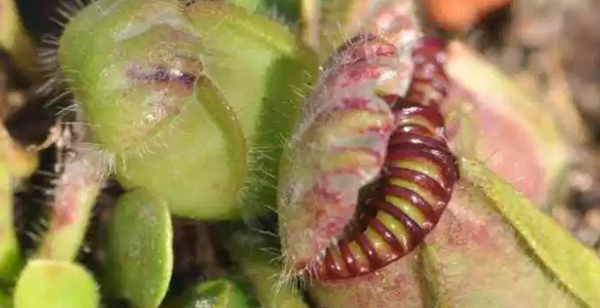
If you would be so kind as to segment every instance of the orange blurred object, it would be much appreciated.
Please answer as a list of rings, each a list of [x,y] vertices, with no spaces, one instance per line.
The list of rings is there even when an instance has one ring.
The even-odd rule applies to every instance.
[[[462,32],[467,30],[472,27],[490,13],[510,4],[512,0],[426,0],[425,5],[429,18],[439,26],[445,30],[455,32]]]

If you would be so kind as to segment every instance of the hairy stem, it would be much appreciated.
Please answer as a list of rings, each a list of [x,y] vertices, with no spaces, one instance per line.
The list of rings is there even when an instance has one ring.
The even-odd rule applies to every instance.
[[[86,232],[95,201],[100,191],[102,181],[105,173],[100,154],[91,152],[80,152],[66,163],[65,170],[60,177],[53,206],[53,210],[49,228],[37,253],[37,258],[68,261],[73,260],[77,255]]]

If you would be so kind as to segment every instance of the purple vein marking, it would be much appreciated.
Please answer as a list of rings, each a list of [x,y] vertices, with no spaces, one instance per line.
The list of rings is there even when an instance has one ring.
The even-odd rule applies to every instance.
[[[148,70],[143,71],[139,65],[127,71],[127,76],[131,78],[136,81],[164,84],[165,83],[172,83],[170,82],[178,83],[186,87],[187,90],[191,90],[197,78],[197,76],[191,73],[186,72],[176,69],[172,69],[162,66],[155,67]]]

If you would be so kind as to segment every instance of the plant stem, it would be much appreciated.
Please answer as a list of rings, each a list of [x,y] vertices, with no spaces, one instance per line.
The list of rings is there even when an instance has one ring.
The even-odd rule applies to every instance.
[[[13,222],[14,210],[11,173],[6,158],[7,151],[6,142],[2,142],[3,138],[0,142],[0,279],[9,282],[13,282],[20,268],[22,263],[20,250],[14,229]]]
[[[37,258],[70,261],[77,256],[82,242],[84,238],[96,199],[100,191],[105,174],[105,169],[99,153],[89,152],[80,152],[66,163],[65,170],[60,177],[53,206],[53,211],[49,228],[37,253]]]
[[[21,21],[17,7],[14,0],[0,0],[0,46],[4,49],[12,56],[19,67],[27,73],[31,74],[33,70],[35,54],[33,42],[28,34]]]
[[[303,300],[298,291],[290,281],[284,281],[284,276],[282,270],[278,263],[273,261],[277,258],[277,255],[266,251],[257,246],[257,241],[262,242],[261,235],[252,234],[247,230],[233,231],[227,235],[229,240],[228,247],[232,256],[237,263],[242,273],[249,281],[257,299],[261,303],[261,307],[268,308],[308,308],[308,306]]]
[[[318,51],[320,46],[319,45],[320,36],[319,34],[321,14],[321,0],[302,0],[301,2],[302,8],[301,12],[303,28],[302,33],[305,43],[316,51]]]

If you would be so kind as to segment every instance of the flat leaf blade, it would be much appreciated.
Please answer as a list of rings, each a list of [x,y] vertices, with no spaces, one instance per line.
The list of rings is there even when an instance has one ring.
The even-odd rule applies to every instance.
[[[94,308],[98,307],[100,298],[97,289],[96,283],[90,273],[80,265],[65,261],[43,260],[34,260],[29,263],[22,272],[17,283],[14,295],[14,308],[36,308],[40,307],[49,308]]]
[[[460,171],[463,177],[481,189],[500,213],[507,219],[529,247],[549,270],[563,283],[566,288],[583,301],[590,307],[600,307],[600,259],[589,249],[578,242],[574,238],[558,225],[549,217],[541,213],[539,209],[526,198],[514,192],[511,186],[482,165],[474,161],[463,158],[460,162]]]
[[[166,202],[142,189],[126,193],[121,197],[110,219],[106,242],[106,262],[104,272],[106,274],[103,286],[110,286],[111,295],[125,297],[139,307],[144,308],[154,308],[159,306],[167,292],[173,266],[172,237],[171,217]]]

